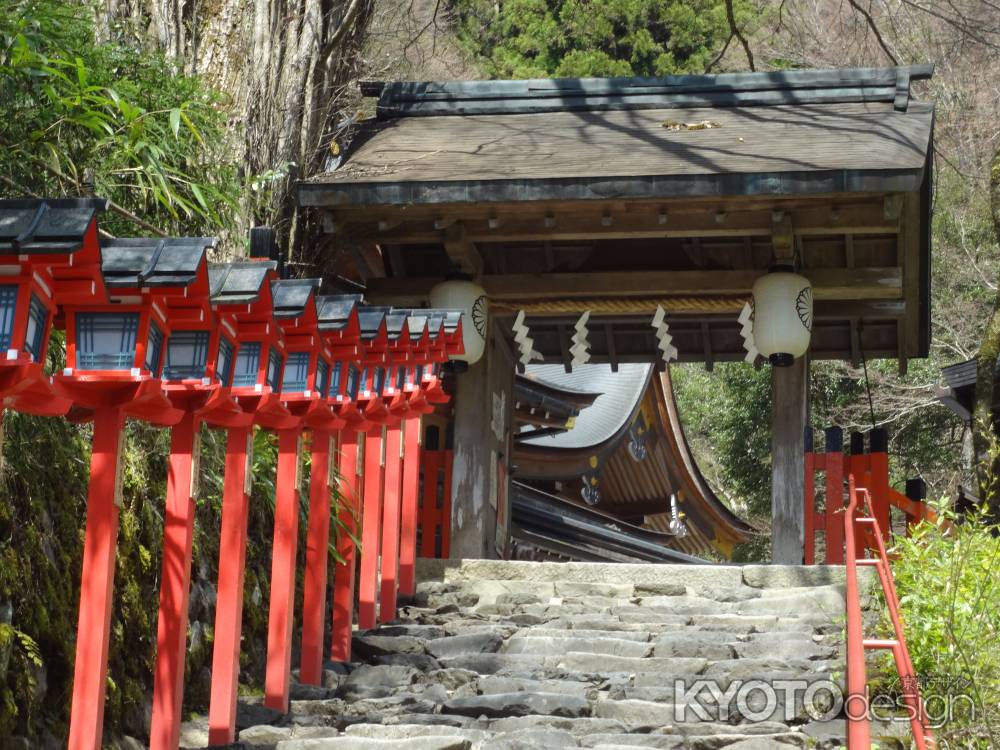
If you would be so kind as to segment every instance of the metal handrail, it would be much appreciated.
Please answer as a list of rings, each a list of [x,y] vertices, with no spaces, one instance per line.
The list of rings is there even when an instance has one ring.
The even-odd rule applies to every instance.
[[[870,740],[866,668],[864,654],[866,649],[891,649],[901,685],[917,750],[928,750],[937,747],[932,732],[925,722],[927,718],[918,683],[905,640],[898,598],[881,530],[872,510],[870,493],[867,488],[856,487],[854,475],[848,477],[849,501],[845,514],[846,568],[847,694],[845,701],[848,750],[870,750]],[[884,595],[895,635],[893,639],[864,639],[857,570],[859,565],[876,569]],[[858,558],[856,533],[869,530],[875,541],[877,557]],[[867,515],[858,515],[859,498],[863,498],[863,510]]]

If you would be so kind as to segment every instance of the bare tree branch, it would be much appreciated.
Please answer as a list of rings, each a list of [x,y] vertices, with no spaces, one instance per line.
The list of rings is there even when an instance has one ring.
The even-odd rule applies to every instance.
[[[888,46],[871,14],[866,10],[860,6],[857,0],[848,0],[849,4],[864,18],[869,28],[873,33],[880,46],[883,51],[894,65],[898,65],[899,61]]]
[[[705,68],[705,72],[708,73],[718,64],[728,50],[734,36],[734,34],[730,34],[720,52]]]
[[[747,40],[737,25],[735,15],[733,4],[733,0],[726,0],[726,8],[728,21],[731,32],[740,42],[746,55],[750,71],[756,71],[756,69],[753,55]]]

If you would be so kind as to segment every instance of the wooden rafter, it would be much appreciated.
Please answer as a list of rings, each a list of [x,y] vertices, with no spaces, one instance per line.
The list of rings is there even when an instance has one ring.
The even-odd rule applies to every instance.
[[[484,275],[479,281],[492,301],[604,297],[655,297],[659,296],[734,297],[748,296],[755,280],[767,272],[762,269],[727,271],[700,270],[696,271],[631,271],[594,273],[510,274],[499,276]],[[896,300],[902,298],[903,273],[900,267],[881,268],[827,269],[810,269],[806,273],[812,282],[816,301],[841,300]],[[426,298],[428,291],[440,279],[414,277],[398,279],[373,279],[369,286],[370,299],[401,305],[417,303]]]
[[[769,207],[746,208],[737,206],[723,212],[718,206],[671,211],[668,223],[661,222],[664,215],[653,205],[612,207],[567,202],[560,211],[553,208],[542,211],[533,203],[507,209],[500,216],[485,213],[474,205],[461,205],[448,208],[455,213],[448,227],[460,221],[464,226],[464,239],[472,243],[560,240],[692,237],[771,237],[774,230],[773,214],[778,211],[794,226],[794,233],[801,235],[856,234],[893,234],[899,229],[899,219],[886,218],[881,203],[869,202],[840,206],[834,211],[828,206],[803,206],[799,208],[786,208],[774,203]],[[393,215],[394,226],[379,232],[379,226],[387,221],[384,215],[361,209],[337,211],[336,218],[337,231],[353,237],[364,236],[381,244],[430,244],[442,242],[441,232],[447,220],[439,208],[435,215],[410,209]]]

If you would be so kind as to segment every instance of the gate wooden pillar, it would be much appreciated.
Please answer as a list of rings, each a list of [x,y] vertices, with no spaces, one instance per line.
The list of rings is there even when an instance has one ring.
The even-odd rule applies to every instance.
[[[805,491],[803,467],[804,463],[804,438],[808,409],[808,357],[799,357],[788,367],[772,367],[772,562],[780,564],[803,564],[805,520],[803,499]]]

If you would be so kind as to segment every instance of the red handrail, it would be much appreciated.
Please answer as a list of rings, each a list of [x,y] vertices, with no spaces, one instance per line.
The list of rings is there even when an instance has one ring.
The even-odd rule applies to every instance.
[[[849,500],[845,515],[846,566],[847,694],[845,701],[848,750],[869,750],[870,744],[866,667],[864,656],[865,649],[891,649],[899,676],[917,750],[927,750],[936,746],[931,729],[925,722],[927,717],[919,691],[919,686],[905,640],[897,595],[881,530],[872,510],[871,497],[868,489],[855,486],[854,474],[848,476]],[[895,635],[895,639],[864,639],[862,614],[857,575],[858,565],[876,568],[884,595]],[[856,534],[870,530],[876,545],[877,557],[858,558]],[[864,512],[868,515],[858,515],[859,498],[863,498]]]

